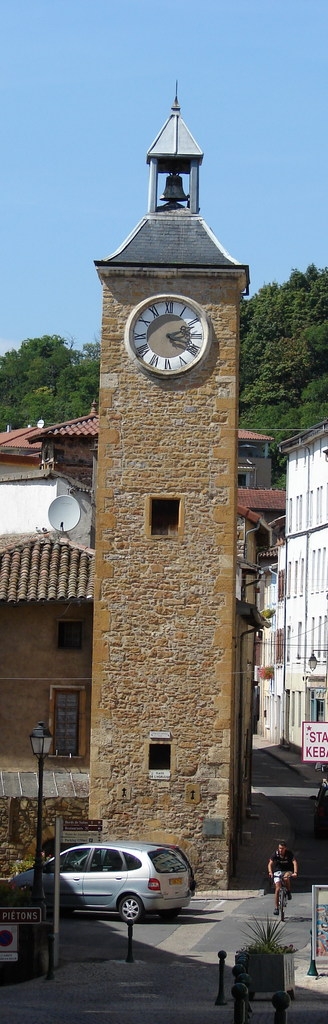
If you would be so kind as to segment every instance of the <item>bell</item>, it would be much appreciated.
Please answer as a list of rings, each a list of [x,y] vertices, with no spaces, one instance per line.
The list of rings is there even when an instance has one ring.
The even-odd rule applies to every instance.
[[[184,194],[182,180],[179,174],[170,173],[166,180],[166,185],[163,194],[159,199],[169,202],[187,201],[190,197]]]

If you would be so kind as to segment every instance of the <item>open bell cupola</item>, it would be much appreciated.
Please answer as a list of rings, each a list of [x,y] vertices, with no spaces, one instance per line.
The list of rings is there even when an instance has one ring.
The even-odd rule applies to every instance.
[[[174,209],[187,205],[191,213],[199,214],[199,170],[203,157],[203,153],[184,122],[180,115],[180,106],[176,95],[171,109],[171,113],[147,153],[147,162],[150,168],[149,173],[149,188],[148,213],[153,213],[162,209]],[[167,175],[165,186],[159,200],[164,206],[158,205],[159,175]],[[181,175],[189,175],[189,188],[187,192]]]

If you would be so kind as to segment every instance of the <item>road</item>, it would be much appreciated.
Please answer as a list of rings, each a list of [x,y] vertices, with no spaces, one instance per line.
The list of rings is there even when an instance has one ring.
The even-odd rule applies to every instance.
[[[235,890],[228,898],[222,894],[216,898],[194,898],[189,908],[171,925],[153,917],[133,927],[132,962],[127,962],[128,946],[127,927],[114,915],[77,912],[72,918],[62,918],[60,930],[60,963],[53,980],[46,983],[43,978],[21,985],[1,987],[2,1010],[9,1024],[66,1024],[93,1024],[104,1021],[116,1024],[153,1024],[155,1018],[161,1024],[211,1024],[219,1018],[225,1024],[231,1024],[233,1010],[231,1002],[231,971],[236,950],[246,943],[248,925],[252,917],[264,920],[272,914],[272,892],[245,898]],[[307,978],[310,954],[311,902],[311,883],[326,874],[327,842],[313,839],[311,788],[290,769],[280,764],[261,749],[254,753],[254,787],[270,796],[288,815],[295,838],[295,851],[299,857],[301,873],[291,901],[287,907],[284,940],[297,946],[297,995],[292,1011],[294,1024],[323,1024],[326,1020],[326,977],[315,980]],[[214,1006],[218,990],[218,952],[221,948],[226,951],[226,993],[228,1000],[226,1007]],[[255,999],[252,1018],[256,1024],[273,1024],[272,1004]],[[260,866],[270,853],[264,836],[257,859]],[[314,777],[313,794],[319,784]]]
[[[133,945],[136,958],[156,960],[165,952],[177,955],[181,952],[207,962],[217,963],[217,952],[221,947],[226,950],[230,959],[246,938],[247,923],[251,917],[264,918],[272,913],[272,895],[265,883],[265,866],[271,850],[263,848],[263,871],[264,895],[247,900],[243,899],[225,900],[224,898],[209,900],[194,898],[189,908],[170,924],[159,920],[155,917],[135,926],[133,933]],[[253,789],[265,794],[281,808],[288,819],[295,838],[294,850],[299,862],[300,877],[294,884],[294,896],[286,911],[286,942],[292,942],[299,950],[308,946],[311,924],[311,888],[313,883],[322,884],[327,881],[327,844],[325,840],[315,840],[313,836],[313,801],[320,779],[313,770],[313,787],[292,769],[269,756],[263,748],[253,753]],[[127,953],[127,927],[118,918],[108,914],[98,915],[77,912],[71,919],[61,921],[61,958],[65,961],[83,960],[92,962],[110,959],[125,960]]]
[[[288,819],[295,838],[293,849],[299,863],[299,879],[295,885],[296,891],[311,891],[312,884],[324,884],[328,881],[327,860],[327,844],[325,839],[314,840],[313,831],[313,799],[318,790],[322,776],[313,769],[313,786],[309,785],[308,781],[293,770],[269,756],[264,749],[258,749],[253,756],[253,792],[260,791],[271,799],[279,806]]]

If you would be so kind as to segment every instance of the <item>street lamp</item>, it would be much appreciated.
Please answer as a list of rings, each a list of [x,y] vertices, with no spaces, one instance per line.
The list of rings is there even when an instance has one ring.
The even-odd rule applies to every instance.
[[[37,817],[36,850],[34,866],[34,871],[32,891],[32,902],[37,906],[41,906],[42,919],[45,920],[46,916],[46,904],[43,886],[43,877],[42,873],[43,869],[42,850],[42,821],[43,799],[43,780],[44,760],[48,755],[51,747],[52,737],[50,732],[43,722],[39,722],[30,735],[30,739],[33,753],[38,759],[38,794]]]
[[[317,666],[317,659],[314,653],[313,651],[309,659],[308,664],[311,672],[312,674],[315,670]]]

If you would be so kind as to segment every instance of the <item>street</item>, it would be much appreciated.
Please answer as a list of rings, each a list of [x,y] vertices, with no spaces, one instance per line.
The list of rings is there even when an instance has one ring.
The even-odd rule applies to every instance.
[[[128,928],[114,915],[77,912],[70,918],[62,918],[60,926],[60,963],[53,980],[36,979],[23,985],[1,987],[1,1001],[8,1024],[67,1024],[76,1024],[82,1020],[95,1024],[102,1020],[115,1024],[153,1024],[154,1016],[159,1024],[207,1024],[213,1019],[232,1024],[231,974],[235,953],[247,940],[247,928],[253,917],[263,920],[272,915],[273,897],[267,886],[266,865],[271,849],[267,849],[267,837],[263,834],[252,853],[258,865],[258,888],[251,896],[237,891],[202,896],[200,892],[176,921],[169,924],[154,917],[134,926],[132,946],[133,962],[128,962]],[[295,835],[294,851],[299,859],[300,876],[293,890],[293,898],[287,907],[283,941],[292,942],[298,951],[296,958],[296,999],[292,1009],[294,1024],[306,1021],[319,1024],[324,1020],[322,999],[328,988],[328,978],[307,979],[310,958],[311,884],[326,880],[327,841],[314,841],[312,829],[313,796],[320,781],[314,772],[314,787],[287,766],[279,763],[264,750],[255,750],[253,758],[254,800],[259,792],[270,798],[269,812],[278,819],[277,807],[288,817],[288,826]],[[218,990],[218,951],[223,949],[227,952],[225,976],[227,1006],[218,1008],[214,1005]],[[265,1024],[273,1019],[272,1004],[257,997],[252,1005],[254,1024]]]

